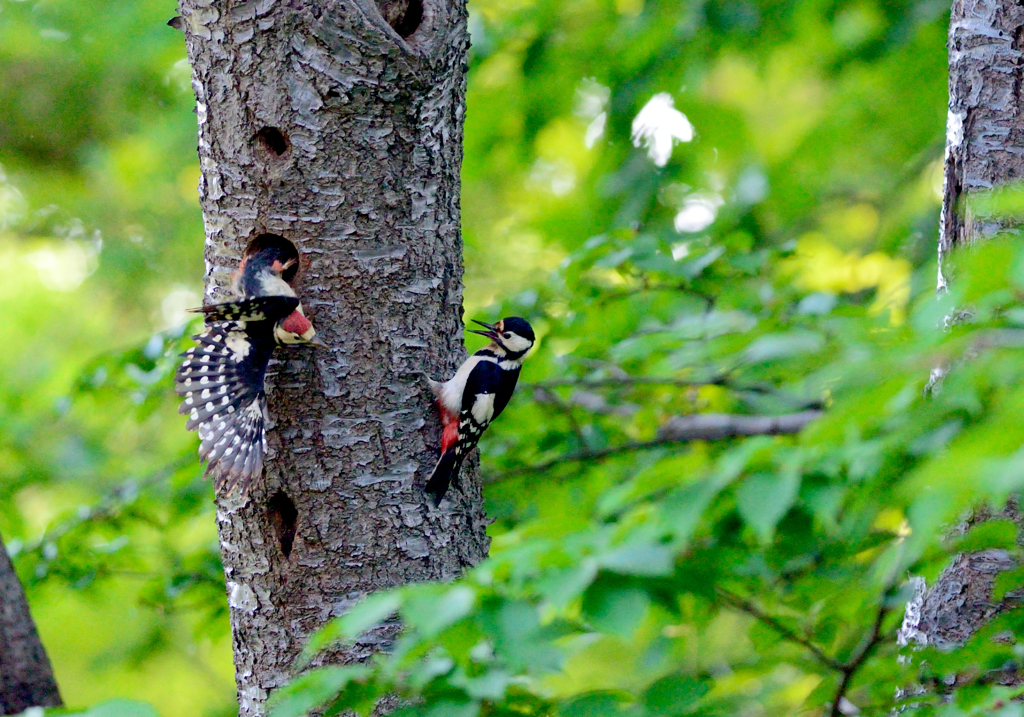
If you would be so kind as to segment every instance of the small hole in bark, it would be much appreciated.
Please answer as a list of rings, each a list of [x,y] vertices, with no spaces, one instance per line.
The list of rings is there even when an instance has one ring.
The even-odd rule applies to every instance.
[[[384,18],[402,38],[408,38],[414,34],[423,20],[424,8],[422,0],[377,0],[379,10]]]
[[[265,233],[257,236],[250,241],[242,257],[247,258],[265,249],[274,249],[278,251],[280,260],[283,265],[294,259],[291,266],[282,272],[282,277],[288,284],[293,284],[299,272],[301,265],[301,256],[296,246],[290,241],[279,235],[269,233]]]
[[[278,491],[268,502],[268,516],[280,544],[281,550],[285,558],[289,558],[292,548],[296,530],[297,509],[291,499],[282,491]]]
[[[327,91],[327,97],[334,98],[339,98],[341,95],[337,89],[332,88]]]
[[[262,147],[275,156],[280,157],[284,155],[288,150],[290,145],[286,136],[281,130],[273,127],[264,127],[257,132],[256,137],[258,142]]]

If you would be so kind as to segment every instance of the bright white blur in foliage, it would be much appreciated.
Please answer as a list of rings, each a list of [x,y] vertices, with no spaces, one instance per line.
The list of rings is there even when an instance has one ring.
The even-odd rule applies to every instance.
[[[596,142],[604,133],[607,117],[606,106],[610,96],[610,89],[591,78],[585,78],[576,91],[574,114],[588,121],[584,139],[585,145],[588,149],[592,148]]]
[[[83,243],[72,241],[67,241],[60,243],[55,243],[27,254],[25,258],[28,263],[36,268],[40,282],[49,290],[61,292],[68,292],[77,289],[82,283],[96,268],[98,251]]]
[[[674,229],[680,233],[689,233],[702,231],[713,223],[717,216],[718,208],[724,204],[722,197],[712,193],[695,193],[685,199],[674,219]]]
[[[641,110],[634,119],[632,125],[632,141],[634,146],[639,147],[643,144],[647,149],[648,155],[657,167],[661,167],[666,165],[671,155],[675,142],[690,142],[694,135],[693,127],[685,115],[674,108],[674,101],[668,93],[659,93],[653,97]]]

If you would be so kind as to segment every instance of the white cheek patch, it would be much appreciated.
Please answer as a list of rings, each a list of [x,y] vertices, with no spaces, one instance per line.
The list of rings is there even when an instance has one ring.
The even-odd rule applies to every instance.
[[[493,415],[494,409],[494,394],[478,394],[471,409],[471,414],[477,423],[483,425],[487,425],[490,421]]]
[[[520,353],[526,351],[532,346],[532,342],[518,335],[513,333],[510,339],[506,339],[502,338],[502,342],[509,351],[513,353]]]

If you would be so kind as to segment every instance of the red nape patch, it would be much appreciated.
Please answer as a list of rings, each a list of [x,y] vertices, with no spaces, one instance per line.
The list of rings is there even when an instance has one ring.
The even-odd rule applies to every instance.
[[[311,327],[311,322],[302,314],[298,310],[294,310],[285,320],[282,325],[284,330],[301,336],[307,332]]]
[[[443,454],[445,452],[458,441],[458,431],[459,423],[456,421],[448,421],[445,425],[442,437],[442,443],[441,450]]]

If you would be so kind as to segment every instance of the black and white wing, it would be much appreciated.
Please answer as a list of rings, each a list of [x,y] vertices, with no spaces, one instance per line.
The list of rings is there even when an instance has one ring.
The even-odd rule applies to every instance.
[[[426,491],[434,496],[435,505],[439,504],[451,484],[457,484],[458,476],[463,462],[476,445],[485,430],[496,415],[495,409],[496,397],[502,393],[503,372],[494,361],[479,361],[468,376],[463,392],[457,435],[452,445],[443,451],[425,487]],[[505,396],[501,404],[502,410],[509,399]]]
[[[204,314],[205,321],[209,324],[218,321],[243,321],[247,322],[266,321],[275,322],[286,317],[296,309],[300,303],[297,297],[273,295],[253,297],[231,302],[222,303],[204,306],[191,311]]]
[[[176,392],[184,398],[178,412],[189,416],[187,428],[198,431],[201,442],[199,456],[208,463],[206,474],[212,477],[217,493],[231,493],[239,484],[244,494],[252,480],[260,474],[266,449],[264,430],[266,410],[264,382],[267,365],[275,347],[273,320],[214,321],[208,324],[204,332],[194,337],[198,344],[182,354],[183,360],[175,376]],[[218,314],[207,312],[207,320],[212,315],[229,315],[226,310]]]

